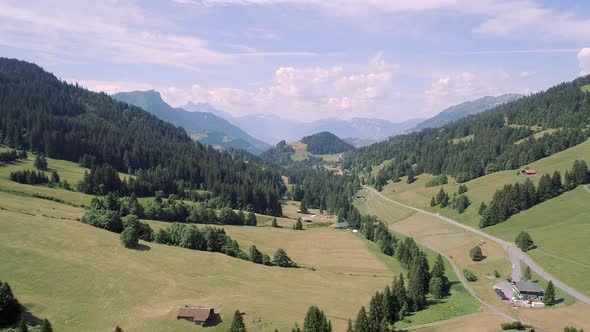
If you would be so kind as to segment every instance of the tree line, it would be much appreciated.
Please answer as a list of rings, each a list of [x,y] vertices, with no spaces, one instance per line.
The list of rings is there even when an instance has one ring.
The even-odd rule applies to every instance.
[[[485,205],[480,208],[481,218],[479,225],[482,228],[497,224],[506,220],[511,216],[521,211],[529,209],[533,206],[560,195],[564,192],[571,190],[582,184],[590,183],[590,175],[588,169],[587,162],[576,160],[573,164],[571,170],[566,172],[565,176],[562,180],[561,172],[555,171],[552,176],[548,174],[542,175],[536,188],[529,177],[522,183],[509,184],[496,191],[491,201],[487,207]]]
[[[28,158],[27,152],[23,150],[18,151],[13,149],[6,151],[0,151],[0,163],[6,163],[13,162],[17,160],[23,160]]]
[[[392,160],[395,165],[379,174],[375,181],[382,185],[387,180],[394,180],[408,170],[406,165],[413,165],[415,173],[447,174],[462,182],[490,173],[502,170],[512,170],[581,143],[587,139],[589,132],[586,128],[590,125],[590,95],[582,91],[579,87],[590,83],[590,75],[575,80],[497,107],[492,110],[467,117],[439,128],[425,129],[419,132],[400,136],[346,153],[343,163],[344,168],[370,173],[372,167],[378,165],[387,160]],[[550,128],[558,130],[535,139],[533,133]],[[456,139],[473,135],[473,139],[456,143]]]
[[[233,208],[251,209],[258,212],[274,215],[281,215],[280,199],[286,190],[279,172],[276,167],[243,151],[222,152],[193,142],[184,130],[163,121],[137,107],[116,101],[104,93],[94,93],[76,85],[63,82],[34,64],[12,59],[0,58],[0,141],[12,148],[37,152],[49,157],[84,163],[89,167],[108,164],[117,171],[133,174],[137,183],[130,190],[141,196],[152,195],[155,191],[162,190],[168,194],[186,195],[186,191],[204,189],[230,202]],[[90,190],[94,191],[99,184],[93,182]]]

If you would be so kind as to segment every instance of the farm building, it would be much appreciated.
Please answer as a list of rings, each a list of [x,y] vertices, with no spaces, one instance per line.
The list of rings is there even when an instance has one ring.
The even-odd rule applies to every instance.
[[[185,319],[190,321],[196,324],[201,325],[207,322],[214,314],[214,308],[206,308],[190,307],[186,306],[188,307],[183,307],[179,309],[179,311],[177,315],[177,319]]]
[[[526,169],[522,171],[522,174],[527,175],[536,175],[537,173],[537,171],[533,169]]]
[[[543,301],[544,291],[534,282],[526,281],[524,282],[514,282],[512,286],[515,294],[515,297],[520,298],[524,300],[531,300],[535,299],[539,301]]]

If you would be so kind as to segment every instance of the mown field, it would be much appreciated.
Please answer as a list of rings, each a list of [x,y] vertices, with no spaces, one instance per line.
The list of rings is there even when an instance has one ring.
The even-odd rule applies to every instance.
[[[588,239],[590,228],[590,220],[586,203],[590,197],[590,193],[582,187],[513,216],[503,223],[483,230],[512,242],[516,234],[523,229],[530,232],[538,247],[528,253],[549,272],[578,290],[590,295],[590,282],[585,277],[590,271],[590,246],[581,245]],[[382,193],[386,196],[398,201],[443,215],[477,228],[481,217],[476,213],[482,201],[488,203],[496,190],[501,189],[504,185],[527,179],[515,171],[504,171],[487,175],[466,183],[469,190],[466,194],[472,203],[463,214],[449,208],[443,209],[430,207],[430,199],[440,190],[440,186],[426,188],[425,184],[433,176],[428,174],[419,175],[416,183],[408,184],[403,180],[398,183],[390,183],[385,186]],[[574,160],[585,160],[590,163],[590,140],[577,146],[530,164],[529,168],[538,170],[539,174],[529,177],[536,185],[543,173],[552,174],[556,169],[563,175],[570,168]],[[458,186],[453,179],[449,179],[449,184],[441,186],[450,194],[457,191]]]
[[[188,322],[175,320],[178,306],[190,305],[213,306],[220,312],[221,323],[205,330],[212,331],[226,331],[236,308],[243,311],[247,327],[253,331],[289,330],[296,321],[301,325],[308,306],[314,304],[320,306],[333,322],[335,332],[344,330],[347,320],[355,317],[361,305],[367,305],[373,293],[391,282],[394,276],[404,271],[395,260],[378,252],[376,245],[350,232],[308,224],[303,232],[290,229],[296,215],[296,205],[285,206],[286,218],[278,218],[280,229],[269,227],[271,217],[258,215],[259,227],[223,226],[231,237],[237,240],[244,251],[254,244],[262,251],[272,256],[275,250],[282,247],[302,268],[289,269],[263,266],[223,255],[143,242],[143,250],[124,249],[120,244],[119,235],[83,224],[77,220],[85,213],[81,206],[89,203],[92,196],[56,187],[22,185],[9,180],[9,172],[20,169],[33,169],[31,154],[28,160],[0,166],[0,280],[9,281],[15,294],[33,316],[50,319],[57,331],[110,331],[118,324],[126,331],[192,331],[201,329]],[[410,326],[471,313],[479,309],[474,299],[457,287],[449,299],[432,304],[428,310],[415,314],[400,325]],[[85,169],[74,163],[48,159],[49,168],[56,171],[73,186],[82,178]],[[155,228],[166,226],[162,222],[148,221]]]

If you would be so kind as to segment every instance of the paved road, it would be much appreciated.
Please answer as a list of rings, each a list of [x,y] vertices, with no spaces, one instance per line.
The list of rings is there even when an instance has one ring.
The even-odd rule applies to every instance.
[[[534,271],[543,278],[547,280],[552,280],[555,286],[579,300],[587,304],[590,304],[590,297],[586,296],[570,287],[566,284],[552,276],[541,267],[526,254],[513,244],[491,235],[480,230],[445,217],[395,201],[386,197],[371,187],[365,186],[365,189],[377,195],[388,202],[434,217],[458,227],[462,228],[494,242],[498,243],[507,253],[509,258],[513,265],[513,279],[520,280],[520,261],[522,261],[530,267]]]

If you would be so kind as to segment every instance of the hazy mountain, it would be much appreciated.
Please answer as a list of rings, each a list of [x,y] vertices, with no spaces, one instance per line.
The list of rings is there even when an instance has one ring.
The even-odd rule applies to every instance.
[[[296,141],[305,136],[311,135],[319,132],[328,131],[339,137],[346,137],[361,141],[379,141],[400,134],[419,123],[422,119],[413,119],[398,123],[393,123],[389,121],[381,119],[355,118],[350,120],[330,119],[324,119],[312,122],[303,122],[295,120],[287,119],[274,115],[253,114],[240,117],[236,117],[229,121],[237,125],[257,138],[270,143],[278,142],[282,140],[291,141]]]
[[[477,99],[477,100],[465,102],[451,107],[441,112],[435,116],[420,123],[413,128],[409,130],[410,132],[414,131],[418,131],[425,128],[436,128],[441,127],[448,123],[458,120],[469,115],[484,112],[502,104],[511,102],[522,97],[520,94],[505,94],[497,97],[488,96]]]
[[[193,104],[192,106],[197,106],[206,111],[198,111],[190,112],[181,108],[174,108],[163,101],[158,91],[151,90],[147,91],[122,92],[112,95],[114,99],[140,107],[164,120],[183,127],[192,137],[202,143],[225,149],[231,148],[242,149],[255,154],[259,154],[271,147],[269,144],[256,139],[249,135],[243,130],[215,114],[207,111],[214,108],[207,104]],[[205,107],[208,105],[210,109]]]

